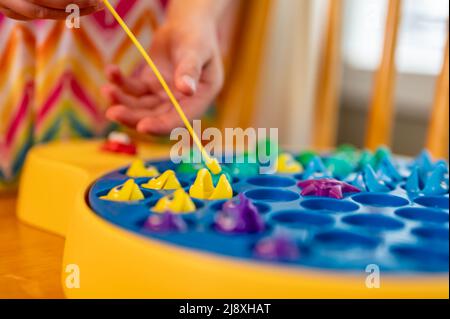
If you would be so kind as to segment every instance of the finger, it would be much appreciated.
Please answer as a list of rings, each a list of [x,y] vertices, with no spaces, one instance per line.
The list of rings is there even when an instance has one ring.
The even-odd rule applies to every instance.
[[[122,88],[126,92],[131,95],[140,96],[150,92],[150,88],[146,84],[145,82],[136,78],[124,76],[122,72],[118,66],[113,65],[109,65],[106,69],[107,78],[113,83]]]
[[[44,19],[48,18],[57,19],[64,19],[67,15],[66,11],[43,7],[27,1],[21,0],[5,0],[5,6],[17,14],[21,15],[30,19]]]
[[[173,64],[169,57],[169,53],[166,47],[168,45],[163,41],[161,39],[161,35],[156,35],[154,40],[150,49],[150,55],[152,58],[155,65],[168,85],[172,88],[173,78]],[[146,67],[142,73],[141,79],[145,82],[152,92],[157,92],[162,90],[162,86],[160,82],[153,71],[150,67]]]
[[[106,112],[106,117],[111,120],[125,125],[131,127],[135,128],[139,121],[143,119],[148,117],[157,116],[162,113],[167,112],[168,108],[168,104],[164,104],[152,109],[130,109],[129,107],[122,105],[114,105],[109,108]]]
[[[138,123],[136,128],[138,132],[146,134],[168,134],[173,129],[177,127],[184,127],[184,124],[176,110],[170,105],[168,111],[157,116],[148,117],[143,119]],[[197,98],[189,98],[181,102],[184,106],[184,112],[189,121],[196,118],[199,118],[209,106],[209,101]]]
[[[158,93],[159,92],[164,92],[164,90],[161,83],[153,72],[153,71],[148,68],[147,68],[145,72],[143,73],[142,80],[152,92]],[[164,66],[158,66],[160,72],[163,78],[167,84],[171,89],[173,89],[173,85],[172,84],[173,80],[172,75],[170,71],[168,71],[168,67]],[[160,63],[160,65],[164,65],[164,63]],[[163,94],[160,94],[161,97],[163,97]]]
[[[159,97],[155,95],[146,95],[139,97],[133,96],[126,93],[123,90],[116,86],[111,84],[105,84],[101,89],[102,94],[107,98],[110,104],[121,104],[129,106],[131,108],[142,108],[151,109],[155,107],[161,103]]]
[[[120,105],[115,105],[109,108],[108,108],[105,114],[106,118],[114,122],[117,122],[130,127],[135,127],[139,120],[139,117],[135,116],[126,106]]]
[[[21,15],[30,19],[48,19],[61,20],[66,19],[69,13],[65,12],[65,10],[59,9],[55,9],[42,6],[27,1],[21,0],[5,0],[5,6],[17,14]],[[80,10],[80,15],[86,15],[95,12],[98,8],[88,8]]]
[[[167,102],[171,102],[169,97],[167,93],[164,89],[161,88],[160,90],[155,93],[160,99],[162,101]],[[184,98],[185,98],[185,95],[183,93],[179,92],[176,90],[171,90],[173,95],[177,101],[179,101]]]
[[[101,4],[100,6],[84,8],[80,10],[80,16],[84,16],[92,14],[103,9],[104,8]],[[66,13],[67,15],[70,13]]]
[[[110,104],[122,104],[130,106],[135,106],[137,103],[137,98],[129,95],[125,93],[125,92],[115,85],[111,84],[105,84],[101,89],[102,94],[107,98]]]
[[[166,102],[170,101],[168,95],[164,89],[162,85],[158,79],[150,68],[146,68],[142,74],[141,79],[146,85],[151,92],[160,97],[161,100]],[[181,99],[185,95],[181,93],[174,89],[174,85],[172,84],[173,80],[172,75],[170,69],[166,64],[167,63],[159,63],[162,67],[158,68],[170,89],[176,99]]]
[[[199,58],[195,53],[191,52],[186,52],[184,55],[176,65],[175,73],[174,77],[175,81],[175,86],[178,90],[187,95],[193,95],[197,91],[198,83],[200,79],[202,69],[205,61]]]
[[[184,127],[182,122],[171,108],[165,113],[158,115],[160,116],[155,116],[149,117],[142,119],[137,123],[136,130],[141,133],[148,134],[152,134],[161,135],[170,134],[171,130],[177,127]]]
[[[77,6],[81,9],[88,8],[99,7],[104,3],[100,0],[27,0],[30,2],[37,5],[55,9],[66,9],[66,7],[72,4],[76,5]]]
[[[216,54],[215,56],[205,68],[202,74],[201,83],[209,86],[209,93],[214,96],[221,90],[224,84],[224,69],[222,60],[220,55]]]
[[[7,8],[3,6],[0,6],[0,12],[4,14],[6,16],[12,19],[25,21],[29,21],[30,20],[29,18],[22,15],[18,14]]]
[[[203,68],[208,64],[212,57],[210,49],[203,44],[193,44],[186,42],[175,49],[175,72],[174,76],[176,88],[187,95],[194,95],[198,87],[198,83],[201,77]]]

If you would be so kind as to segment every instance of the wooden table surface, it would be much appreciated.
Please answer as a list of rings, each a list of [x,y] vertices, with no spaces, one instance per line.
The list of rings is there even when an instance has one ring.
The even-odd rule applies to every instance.
[[[15,215],[15,210],[16,196],[12,195],[6,196],[0,196],[0,298],[64,298],[60,280],[64,238],[33,228],[18,221]]]

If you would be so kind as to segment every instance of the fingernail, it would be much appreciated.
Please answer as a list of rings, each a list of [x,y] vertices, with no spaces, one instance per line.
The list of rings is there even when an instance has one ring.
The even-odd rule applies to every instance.
[[[182,78],[184,83],[195,93],[197,88],[197,86],[196,82],[191,76],[185,75]]]

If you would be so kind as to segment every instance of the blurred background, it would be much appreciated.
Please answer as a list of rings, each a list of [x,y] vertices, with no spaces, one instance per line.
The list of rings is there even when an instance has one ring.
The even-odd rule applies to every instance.
[[[331,81],[336,90],[334,98],[337,110],[332,114],[322,113],[323,118],[331,116],[336,118],[336,126],[333,130],[332,144],[350,143],[360,147],[366,146],[369,111],[374,95],[383,91],[382,86],[375,92],[376,73],[382,60],[385,40],[392,34],[393,25],[387,26],[389,0],[280,0],[272,1],[268,21],[268,27],[253,123],[262,127],[279,127],[281,143],[288,148],[315,147],[314,136],[317,132],[317,107],[321,94],[327,94],[323,81]],[[396,40],[392,106],[393,129],[389,144],[397,154],[416,155],[425,145],[436,92],[436,83],[442,68],[448,33],[449,2],[445,0],[404,0],[399,3]],[[339,2],[339,13],[330,18],[330,5]],[[324,62],[324,50],[331,51],[335,57]],[[334,41],[334,47],[326,47],[327,42]],[[330,41],[329,32],[336,34]],[[448,92],[446,110],[448,115]]]
[[[397,64],[397,87],[395,96],[396,114],[394,132],[392,141],[394,150],[399,153],[413,155],[418,153],[423,146],[430,117],[436,79],[440,72],[443,61],[445,44],[448,32],[449,1],[443,0],[406,0],[403,5],[396,58]],[[362,146],[364,142],[363,135],[357,132],[364,132],[364,123],[367,116],[367,109],[371,95],[373,75],[379,63],[383,41],[387,2],[383,0],[346,0],[345,4],[344,19],[343,58],[344,69],[342,82],[341,113],[339,128],[338,142],[349,142]]]

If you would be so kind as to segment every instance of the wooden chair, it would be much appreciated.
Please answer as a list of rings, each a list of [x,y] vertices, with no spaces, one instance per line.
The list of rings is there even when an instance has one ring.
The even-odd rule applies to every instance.
[[[339,89],[341,70],[341,48],[342,16],[343,0],[329,0],[328,21],[325,31],[322,50],[321,63],[317,80],[316,101],[314,116],[314,134],[312,135],[314,148],[320,150],[329,148],[335,145],[337,138],[339,94]]]
[[[232,65],[228,63],[227,74],[227,83],[218,103],[219,127],[247,127],[252,124],[259,72],[262,62],[262,53],[264,49],[270,10],[274,0],[246,0],[241,3],[242,7],[231,57]],[[329,0],[327,24],[325,29],[317,83],[315,111],[313,122],[312,146],[316,149],[327,149],[335,147],[339,114],[339,102],[341,67],[341,40],[343,0]],[[401,13],[402,0],[389,0],[381,61],[374,77],[372,96],[370,103],[366,130],[365,147],[372,150],[382,145],[390,146],[394,120],[394,101],[396,70],[395,57]],[[448,111],[449,107],[448,70],[448,44],[447,46],[444,65],[436,84],[436,93],[425,145],[435,157],[446,157],[448,153]]]
[[[393,123],[395,83],[396,72],[395,57],[401,13],[401,0],[390,0],[388,4],[388,10],[387,15],[383,50],[379,68],[375,74],[372,99],[369,108],[369,115],[368,119],[365,144],[367,148],[373,150],[382,145],[390,145]]]
[[[390,145],[393,125],[395,81],[396,71],[395,56],[401,13],[402,0],[389,0],[388,10],[385,31],[384,45],[380,64],[374,78],[372,98],[370,103],[366,134],[365,146],[369,149],[374,149],[381,145]],[[313,147],[321,149],[334,147],[337,133],[337,124],[339,85],[339,71],[341,64],[339,59],[342,6],[341,0],[330,0],[327,32],[325,36],[323,57],[321,63],[321,73],[319,77],[315,114]],[[449,103],[449,68],[448,59],[449,55],[447,42],[443,67],[436,84],[436,92],[425,146],[430,150],[434,157],[448,157]]]
[[[449,134],[449,41],[447,38],[447,43],[445,51],[445,57],[441,72],[436,84],[436,90],[433,109],[431,116],[427,137],[426,146],[435,157],[439,158],[446,157],[448,158]]]

